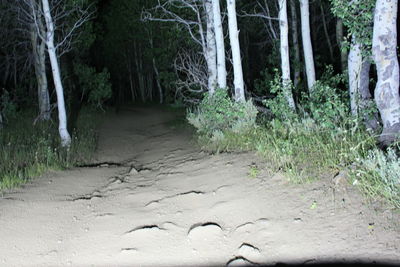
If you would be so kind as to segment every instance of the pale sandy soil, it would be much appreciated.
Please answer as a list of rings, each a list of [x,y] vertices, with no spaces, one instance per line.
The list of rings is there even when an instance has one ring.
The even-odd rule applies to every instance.
[[[200,151],[191,139],[190,132],[180,127],[174,128],[169,122],[175,118],[172,113],[159,108],[155,109],[132,108],[107,116],[100,130],[100,140],[95,162],[115,162],[123,166],[107,165],[91,168],[78,168],[67,171],[51,172],[21,188],[5,194],[0,200],[0,266],[219,266],[241,264],[308,263],[332,261],[340,262],[357,261],[363,262],[400,263],[400,232],[398,212],[380,209],[373,211],[373,207],[365,205],[356,190],[350,186],[335,188],[330,179],[304,185],[290,185],[281,174],[268,171],[257,157],[249,153],[209,155]],[[255,179],[249,176],[250,165],[257,165],[261,171]]]

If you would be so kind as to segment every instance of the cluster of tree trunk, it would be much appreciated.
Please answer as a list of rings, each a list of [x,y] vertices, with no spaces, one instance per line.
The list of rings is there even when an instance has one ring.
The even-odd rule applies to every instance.
[[[363,120],[368,128],[378,129],[378,120],[382,122],[383,131],[379,140],[386,145],[392,143],[400,132],[399,66],[397,56],[397,20],[398,0],[376,0],[374,12],[372,50],[369,55],[364,54],[365,47],[356,32],[352,35],[348,54],[343,48],[346,26],[340,18],[335,19],[323,1],[295,0],[259,0],[252,2],[229,0],[141,0],[137,1],[117,0],[104,5],[102,22],[108,31],[98,42],[102,42],[94,51],[102,50],[105,57],[99,65],[109,67],[114,84],[115,102],[130,100],[152,101],[156,99],[162,104],[170,94],[177,94],[185,88],[189,93],[208,92],[212,95],[217,88],[231,88],[235,101],[244,101],[249,93],[246,77],[254,76],[250,71],[255,60],[249,61],[252,54],[248,27],[263,27],[270,47],[279,51],[279,64],[284,95],[290,108],[296,112],[296,98],[292,89],[304,86],[311,95],[317,79],[318,58],[315,54],[315,49],[325,47],[324,55],[331,61],[337,61],[341,71],[348,74],[351,112],[355,117],[365,116]],[[87,10],[82,10],[77,17],[66,22],[67,15],[74,13],[60,0],[24,0],[18,1],[0,0],[0,22],[9,26],[1,29],[4,37],[0,49],[1,85],[6,86],[13,83],[16,89],[33,74],[35,87],[40,120],[50,120],[51,108],[57,106],[60,136],[62,145],[68,147],[71,142],[67,118],[64,87],[60,64],[62,58],[69,74],[73,77],[73,55],[61,57],[72,46],[73,32],[90,20]],[[174,84],[175,88],[168,87],[168,72],[173,67],[181,81]],[[372,100],[376,103],[381,117],[364,115]],[[377,84],[375,90],[370,90],[371,63],[376,65]],[[171,22],[178,27],[163,28],[145,21]],[[261,18],[262,24],[254,22],[246,26],[243,17]],[[51,105],[52,100],[49,88],[53,83],[57,104]],[[325,44],[316,44],[318,25]],[[237,5],[245,9],[247,4],[255,12],[237,11]],[[167,36],[172,47],[163,45]],[[350,3],[362,4],[362,0],[355,0]],[[0,124],[5,120],[0,111]],[[258,45],[265,43],[258,40]],[[331,38],[333,32],[336,38]]]
[[[381,145],[388,145],[394,141],[400,133],[400,108],[399,85],[399,68],[396,50],[397,44],[397,32],[396,28],[398,7],[398,0],[377,0],[374,13],[372,49],[373,59],[365,56],[362,50],[362,45],[356,35],[353,35],[348,55],[342,48],[340,52],[340,59],[342,71],[348,71],[351,112],[357,118],[370,107],[372,97],[369,84],[370,76],[370,69],[372,60],[376,64],[377,74],[377,83],[374,93],[375,102],[379,110],[383,128],[380,138]],[[290,85],[292,84],[290,70],[291,71],[288,40],[289,36],[289,22],[287,14],[287,0],[277,0],[279,8],[280,53],[281,61],[282,84],[289,107],[295,111],[296,107]],[[309,94],[313,94],[313,87],[316,81],[316,75],[310,23],[310,8],[308,0],[300,0],[301,34],[304,66]],[[296,62],[300,61],[300,50],[298,41],[296,1],[291,0],[290,4],[292,24],[292,37],[294,56]],[[379,127],[377,117],[369,114],[364,116],[363,120],[367,128],[375,130]],[[329,53],[333,59],[333,50],[326,24],[323,5],[321,5],[322,20]],[[343,22],[337,18],[336,27],[337,46],[341,48],[343,41]],[[267,0],[258,4],[263,6],[264,13],[254,15],[268,20],[270,24],[274,18],[271,18],[270,13],[264,12],[269,10]],[[300,74],[298,68],[294,68],[293,83],[297,87]]]

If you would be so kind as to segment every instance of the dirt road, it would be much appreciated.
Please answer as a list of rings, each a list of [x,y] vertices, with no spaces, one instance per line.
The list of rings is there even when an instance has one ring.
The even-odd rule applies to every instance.
[[[0,266],[218,266],[244,264],[324,262],[329,261],[351,261],[400,263],[400,234],[398,224],[398,216],[390,211],[373,211],[362,203],[362,199],[351,187],[334,189],[330,179],[305,185],[290,185],[280,173],[270,173],[252,153],[210,155],[199,151],[194,143],[188,130],[173,126],[174,114],[164,109],[131,108],[122,110],[120,114],[109,114],[101,127],[96,162],[102,165],[49,173],[25,186],[0,198]],[[256,178],[249,174],[250,166],[258,166],[259,172]]]

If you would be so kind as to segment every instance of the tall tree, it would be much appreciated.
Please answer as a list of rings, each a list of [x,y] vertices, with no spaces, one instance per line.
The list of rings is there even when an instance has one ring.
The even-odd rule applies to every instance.
[[[298,37],[299,36],[298,31],[298,21],[296,7],[296,1],[294,0],[290,0],[290,4],[289,2],[290,7],[292,23],[292,39],[294,55],[294,64],[292,64],[294,72],[293,79],[294,88],[295,87],[297,87],[300,81],[300,74],[301,76],[300,69],[300,47]]]
[[[361,96],[363,95],[367,96],[369,92],[369,72],[371,64],[367,56],[363,56],[363,51],[362,46],[359,42],[355,36],[353,36],[348,57],[348,64],[349,86],[349,90],[351,109],[352,116],[359,117],[359,111],[363,111],[364,108],[366,108],[365,103],[360,103],[367,100]]]
[[[241,58],[239,38],[239,31],[237,25],[236,4],[236,0],[227,0],[228,19],[230,43],[232,52],[232,58],[234,73],[234,83],[235,101],[244,101],[245,99],[244,87],[243,72]]]
[[[388,145],[394,141],[398,136],[400,132],[400,107],[399,84],[399,65],[396,48],[397,46],[397,20],[398,0],[377,0],[376,3],[374,18],[373,39],[372,49],[374,60],[376,64],[378,79],[375,91],[375,100],[381,115],[383,126],[383,131],[380,137],[381,144]]]
[[[226,88],[227,84],[227,80],[225,52],[225,47],[223,30],[222,21],[221,17],[220,4],[219,0],[212,0],[213,11],[214,19],[214,28],[216,40],[217,56],[217,77],[218,87],[221,88]]]
[[[288,103],[289,107],[293,110],[295,110],[295,104],[292,91],[290,73],[290,67],[289,44],[289,32],[287,10],[287,0],[278,0],[280,9],[279,14],[280,36],[280,49],[281,61],[282,79],[282,83],[285,97]]]
[[[301,22],[301,27],[303,47],[304,56],[308,88],[311,94],[312,88],[316,80],[315,68],[314,61],[313,48],[311,39],[310,26],[310,17],[309,4],[309,0],[300,0]]]
[[[31,10],[32,19],[30,19],[30,29],[31,39],[33,54],[33,59],[38,89],[39,117],[40,120],[50,120],[50,103],[48,87],[48,83],[46,71],[46,55],[45,51],[46,45],[45,41],[40,37],[46,35],[43,20],[42,12],[41,3],[34,0],[29,0],[28,4]]]
[[[373,19],[371,15],[375,6],[375,0],[355,0],[350,3],[346,0],[331,0],[332,4],[332,11],[346,27],[351,37],[351,41],[348,48],[342,41],[342,54],[345,50],[349,50],[346,68],[342,67],[342,70],[348,70],[350,103],[352,115],[363,120],[366,127],[375,130],[379,126],[375,115],[373,116],[366,110],[370,110],[372,99],[369,87],[369,73],[371,62],[371,47]],[[342,38],[342,33],[338,33],[337,37]],[[341,54],[342,61],[344,56]],[[342,28],[343,24],[339,27]],[[341,31],[344,29],[338,29]]]
[[[64,95],[64,91],[61,76],[58,60],[56,48],[54,42],[55,28],[48,0],[42,0],[42,7],[44,16],[46,23],[46,38],[45,40],[50,60],[54,83],[56,91],[57,99],[57,103],[59,123],[59,132],[61,140],[61,144],[64,148],[70,146],[71,142],[71,138],[69,133],[67,129],[67,119],[65,106]]]
[[[337,18],[336,23],[336,37],[337,47],[339,48],[340,54],[340,60],[342,73],[346,73],[345,72],[347,68],[347,53],[345,48],[344,50],[344,36],[343,21],[341,18]]]
[[[180,82],[180,87],[185,87],[190,91],[194,91],[192,87],[200,87],[199,91],[207,90],[212,93],[213,88],[209,85],[214,84],[217,76],[216,49],[216,41],[214,31],[214,20],[212,4],[211,0],[204,1],[192,0],[166,0],[162,1],[158,0],[155,7],[142,13],[143,20],[152,21],[170,22],[174,23],[186,31],[192,41],[196,45],[191,47],[190,51],[186,51],[182,50],[178,55],[175,61],[175,68],[177,72],[182,72],[187,79]],[[198,57],[198,51],[194,51],[193,47],[200,46],[202,59]],[[205,60],[205,64],[201,61]]]
[[[207,58],[206,56],[207,61],[208,71],[208,86],[210,94],[214,93],[215,89],[217,85],[217,53],[216,40],[215,29],[214,16],[212,0],[205,0],[206,19],[207,31],[206,37],[207,39],[206,43],[207,47]]]

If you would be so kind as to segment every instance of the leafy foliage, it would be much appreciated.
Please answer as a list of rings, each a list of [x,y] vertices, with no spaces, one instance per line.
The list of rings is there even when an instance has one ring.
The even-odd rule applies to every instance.
[[[95,68],[89,66],[84,64],[78,63],[74,65],[74,70],[75,74],[79,77],[79,81],[81,85],[84,89],[84,93],[88,94],[88,99],[91,104],[98,108],[102,108],[103,103],[107,100],[112,97],[112,92],[110,80],[110,75],[107,69],[103,69],[103,71],[99,73],[96,72]]]
[[[289,106],[286,98],[284,93],[285,89],[283,89],[281,76],[276,69],[275,71],[275,75],[272,80],[269,81],[269,92],[276,96],[271,99],[265,100],[264,103],[274,116],[276,118],[283,121],[292,121],[297,119],[297,114],[293,112],[293,111]],[[264,82],[265,86],[267,83],[265,80]],[[292,90],[292,85],[289,89]]]
[[[339,84],[344,82],[344,77],[340,74],[334,75],[333,68],[329,66],[324,74],[322,75],[321,79],[316,82],[313,88],[312,94],[308,95],[307,94],[303,95],[302,105],[307,113],[308,112],[318,125],[334,129],[338,126],[340,126],[350,121],[351,119],[348,101],[348,94],[338,90]]]
[[[17,107],[15,103],[12,100],[8,91],[4,90],[0,96],[0,115],[2,115],[3,119],[3,120],[7,121],[12,119],[15,118]]]
[[[223,131],[229,130],[236,133],[245,132],[254,127],[258,111],[252,103],[251,101],[241,102],[233,102],[228,95],[226,89],[217,89],[213,95],[207,93],[202,101],[194,112],[189,112],[187,116],[188,121],[196,128],[199,134],[216,138]]]
[[[351,36],[355,36],[358,43],[362,44],[362,48],[365,53],[370,53],[372,45],[372,41],[373,11],[375,6],[376,0],[330,0],[332,7],[332,11],[337,17],[342,19],[344,24],[348,30],[349,34],[346,41],[345,46],[347,49],[349,46]]]

